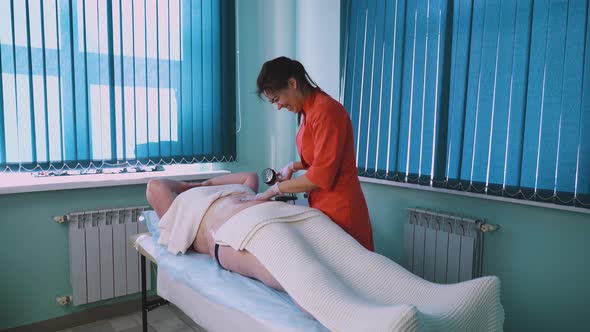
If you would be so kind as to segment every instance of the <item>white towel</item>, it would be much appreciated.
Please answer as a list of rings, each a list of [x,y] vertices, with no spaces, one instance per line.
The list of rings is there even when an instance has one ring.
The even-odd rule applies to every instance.
[[[448,285],[435,284],[419,278],[384,256],[368,251],[327,217],[314,209],[277,202],[271,202],[250,207],[238,213],[224,224],[215,235],[216,242],[229,245],[238,250],[246,249],[256,257],[295,300],[299,304],[329,329],[338,331],[502,331],[504,312],[500,302],[500,285],[498,277],[484,277],[460,283]]]
[[[234,193],[246,193],[253,194],[252,188],[242,185],[233,184],[229,185],[196,187],[188,190],[177,196],[168,210],[161,219],[159,224],[160,230],[160,235],[159,244],[167,246],[167,250],[173,254],[182,253],[184,254],[194,241],[201,221],[207,210],[212,203],[219,198],[230,195]]]

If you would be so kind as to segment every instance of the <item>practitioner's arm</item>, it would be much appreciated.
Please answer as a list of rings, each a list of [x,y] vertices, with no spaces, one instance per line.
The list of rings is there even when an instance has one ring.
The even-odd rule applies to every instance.
[[[292,180],[288,180],[281,182],[277,182],[272,186],[265,191],[256,195],[251,197],[245,198],[242,200],[259,200],[263,201],[268,200],[277,195],[281,195],[287,193],[292,193],[309,192],[318,188],[320,188],[310,181],[306,176],[301,176]]]
[[[298,177],[294,179],[283,181],[278,184],[279,190],[283,193],[293,193],[310,192],[320,187],[308,179],[305,175]]]

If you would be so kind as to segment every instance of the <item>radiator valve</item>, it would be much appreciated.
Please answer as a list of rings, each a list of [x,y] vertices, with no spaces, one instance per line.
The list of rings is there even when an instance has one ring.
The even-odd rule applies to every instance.
[[[495,231],[499,229],[500,227],[499,225],[491,224],[483,222],[479,224],[479,227],[481,232],[485,232],[483,233]]]
[[[59,216],[53,216],[53,220],[58,223],[63,223],[68,220],[67,216],[63,215]]]
[[[60,305],[64,306],[70,304],[72,301],[72,296],[68,295],[66,296],[57,296],[56,298],[56,302]]]

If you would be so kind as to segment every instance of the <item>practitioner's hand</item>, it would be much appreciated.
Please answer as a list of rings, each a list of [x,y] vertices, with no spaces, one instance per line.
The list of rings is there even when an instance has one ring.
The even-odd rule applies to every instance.
[[[280,182],[285,181],[291,179],[293,173],[295,172],[294,163],[292,160],[291,162],[284,166],[278,174],[277,172],[277,181]]]
[[[240,198],[240,202],[258,201],[262,201],[263,193],[261,193],[254,195],[255,194],[250,195]]]
[[[249,195],[244,197],[240,199],[241,202],[258,201],[267,201],[271,199],[274,195],[267,195],[267,192],[262,192],[264,193],[259,193],[255,195]]]
[[[274,196],[282,194],[279,189],[278,184],[274,183],[276,184],[272,186],[267,190],[265,192],[259,193],[255,195],[249,195],[245,197],[240,199],[240,201],[244,202],[251,201],[266,201],[270,200]]]

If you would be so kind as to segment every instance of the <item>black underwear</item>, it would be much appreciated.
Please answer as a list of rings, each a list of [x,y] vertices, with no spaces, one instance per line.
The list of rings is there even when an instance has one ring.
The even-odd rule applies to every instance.
[[[215,258],[218,264],[222,269],[226,270],[222,265],[220,262],[219,258],[219,254],[218,254],[220,245],[216,243],[215,246],[214,252]]]

